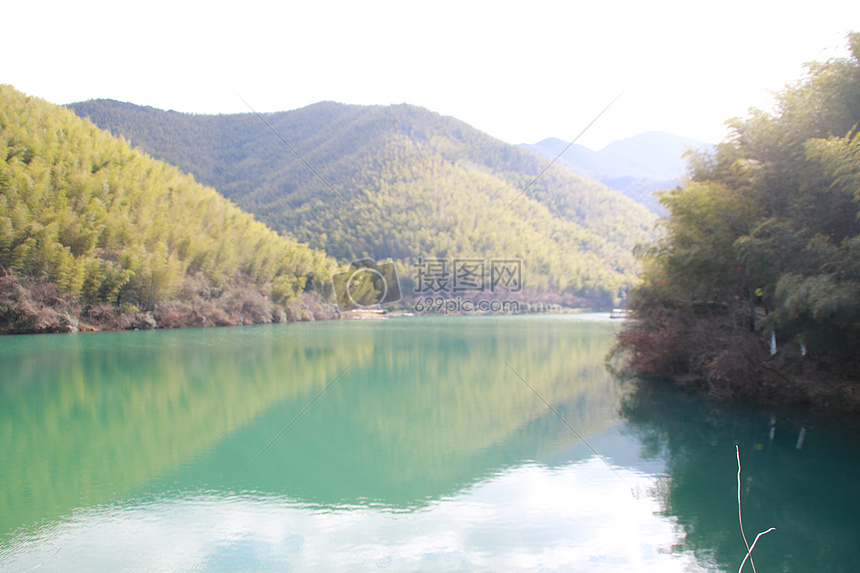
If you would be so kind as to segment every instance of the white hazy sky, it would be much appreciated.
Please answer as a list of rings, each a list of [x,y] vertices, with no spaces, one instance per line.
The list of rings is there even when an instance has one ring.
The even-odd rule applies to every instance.
[[[860,29],[860,2],[839,0],[809,2],[736,0],[703,3],[690,0],[477,2],[313,2],[164,2],[0,0],[3,55],[0,59],[0,82],[57,104],[96,98],[111,98],[159,108],[198,113],[248,112],[231,87],[259,112],[291,110],[325,99],[354,104],[410,103],[458,118],[508,143],[534,142],[552,136],[570,141],[627,86],[631,87],[577,142],[596,149],[612,141],[652,129],[716,143],[725,136],[724,120],[745,115],[749,106],[769,107],[772,92],[803,76],[803,62],[845,56],[846,32]]]

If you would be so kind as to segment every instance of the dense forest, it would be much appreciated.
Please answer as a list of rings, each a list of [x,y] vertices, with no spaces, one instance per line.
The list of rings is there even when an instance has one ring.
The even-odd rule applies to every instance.
[[[71,109],[150,154],[186,170],[277,230],[324,251],[342,262],[367,257],[377,260],[390,258],[397,261],[404,294],[414,292],[412,265],[419,259],[502,258],[522,260],[525,298],[555,301],[571,305],[609,306],[621,288],[631,284],[639,267],[631,252],[635,244],[653,238],[654,215],[633,201],[599,183],[586,180],[557,163],[530,185],[550,161],[524,149],[498,141],[458,120],[414,106],[358,106],[324,102],[293,111],[261,114],[193,115],[106,100],[96,100],[69,105]],[[300,160],[285,141],[308,163]]]
[[[621,346],[632,351],[634,367],[641,373],[672,379],[719,396],[810,402],[830,407],[857,408],[860,403],[860,138],[860,34],[849,34],[850,57],[809,64],[805,78],[779,92],[774,113],[752,109],[748,118],[731,120],[732,135],[712,153],[696,155],[690,162],[688,180],[677,189],[664,193],[661,200],[670,215],[663,221],[664,237],[639,252],[644,266],[642,284],[631,293],[631,304],[640,320],[621,335]]]
[[[147,156],[66,109],[23,94],[8,85],[0,89],[0,181],[0,332],[43,332],[106,328],[143,328],[272,322],[325,314],[333,262],[321,252],[281,236],[187,174]]]

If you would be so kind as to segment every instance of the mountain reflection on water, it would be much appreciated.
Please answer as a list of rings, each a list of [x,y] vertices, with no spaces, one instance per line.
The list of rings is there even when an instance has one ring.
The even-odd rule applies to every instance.
[[[597,315],[566,316],[431,318],[69,336],[9,337],[0,340],[4,376],[0,384],[0,571],[26,569],[44,562],[42,570],[203,570],[207,571],[351,569],[430,570],[605,570],[606,566],[638,571],[735,570],[743,556],[736,515],[734,443],[739,443],[744,461],[744,511],[748,533],[776,526],[755,551],[759,570],[838,570],[857,556],[857,526],[851,522],[859,501],[847,484],[858,461],[855,443],[813,418],[714,405],[676,392],[630,392],[603,365],[619,324]],[[540,399],[546,400],[589,444],[584,444]],[[802,448],[796,448],[800,427],[805,428]]]

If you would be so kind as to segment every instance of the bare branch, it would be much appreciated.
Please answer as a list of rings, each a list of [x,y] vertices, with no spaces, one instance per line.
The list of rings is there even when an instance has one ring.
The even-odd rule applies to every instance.
[[[747,552],[740,566],[738,573],[742,573],[743,568],[748,558],[754,573],[756,573],[755,565],[751,554],[759,538],[768,533],[775,530],[774,526],[758,534],[754,540],[753,544],[750,546],[745,535],[742,519],[741,502],[741,464],[739,450],[739,448],[736,444],[736,451],[738,464],[737,485],[738,512],[740,529],[747,551]]]

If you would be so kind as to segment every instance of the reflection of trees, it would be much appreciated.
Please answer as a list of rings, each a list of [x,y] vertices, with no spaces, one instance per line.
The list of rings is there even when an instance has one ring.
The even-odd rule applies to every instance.
[[[385,325],[365,324],[362,332],[373,345],[373,358],[353,368],[260,460],[242,485],[259,490],[276,491],[322,503],[370,499],[397,506],[408,506],[450,493],[495,471],[525,459],[540,459],[578,440],[500,360],[504,358],[581,433],[589,434],[607,427],[615,418],[618,398],[611,378],[602,365],[612,338],[599,323],[587,325],[550,319],[509,317],[500,319],[424,319]],[[285,412],[254,425],[242,442],[266,444],[265,437],[277,434],[290,415]],[[231,458],[226,449],[213,455]],[[214,465],[203,473],[217,471]]]
[[[644,455],[666,455],[670,476],[657,493],[667,515],[676,517],[686,533],[685,548],[701,553],[713,554],[721,565],[732,571],[739,566],[745,551],[738,527],[737,515],[735,443],[739,445],[743,467],[742,484],[744,522],[748,537],[773,525],[778,529],[761,540],[753,554],[759,571],[854,571],[860,552],[860,527],[856,518],[860,505],[860,494],[855,485],[860,446],[821,418],[798,418],[786,412],[767,412],[711,404],[699,398],[673,391],[648,388],[627,399],[622,410],[645,445]],[[801,427],[806,429],[801,449],[797,448]],[[770,439],[771,421],[775,419],[774,434]]]
[[[613,383],[601,365],[612,339],[605,324],[535,317],[437,318],[367,323],[357,322],[227,329],[147,332],[17,340],[33,349],[2,354],[4,373],[0,393],[0,484],[0,532],[44,518],[53,519],[75,508],[119,498],[167,483],[172,488],[254,489],[326,504],[367,499],[402,507],[423,503],[524,459],[538,459],[569,446],[576,439],[499,359],[503,357],[582,434],[598,431],[613,421],[617,400]],[[238,482],[233,479],[353,358],[356,362]]]
[[[18,339],[21,344],[37,350],[2,355],[4,383],[0,386],[0,480],[5,494],[0,497],[0,533],[23,522],[57,516],[80,505],[101,502],[145,484],[148,480],[189,460],[238,427],[246,425],[273,402],[288,396],[307,396],[317,392],[355,356],[364,357],[367,349],[358,344],[338,345],[306,340],[284,327],[258,327],[253,329],[168,331]]]

